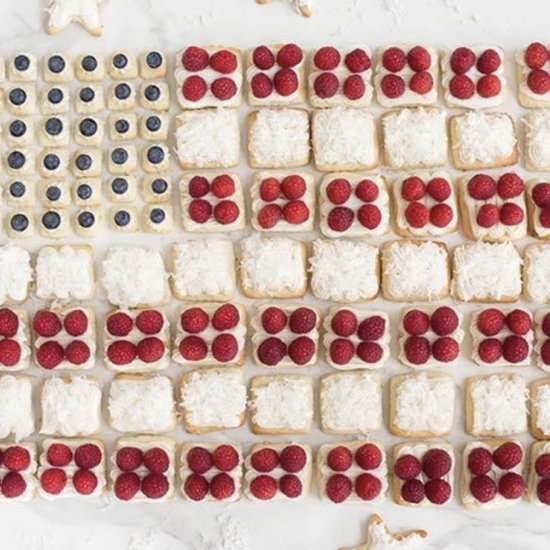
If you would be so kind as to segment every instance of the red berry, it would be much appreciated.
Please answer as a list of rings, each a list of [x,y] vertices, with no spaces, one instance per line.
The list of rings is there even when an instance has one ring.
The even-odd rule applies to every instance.
[[[257,352],[259,360],[264,364],[270,366],[275,366],[283,359],[287,352],[287,348],[284,342],[277,338],[273,337],[269,337],[259,345]]]
[[[334,207],[329,213],[327,219],[327,224],[333,231],[342,232],[346,231],[351,225],[353,221],[354,215],[353,211],[349,208],[345,207]]]
[[[340,365],[343,365],[349,363],[353,357],[355,353],[354,345],[350,340],[342,339],[337,339],[332,341],[330,345],[329,352],[330,357],[333,363]]]
[[[107,330],[111,335],[116,336],[125,336],[129,334],[133,326],[133,322],[130,316],[125,313],[121,312],[115,312],[108,317],[106,325]]]
[[[385,96],[392,99],[402,96],[405,90],[405,83],[403,79],[399,76],[394,74],[386,74],[382,79],[380,83],[381,89]]]
[[[251,456],[251,464],[254,469],[259,472],[265,473],[271,471],[278,466],[279,462],[279,458],[278,454],[274,449],[268,448],[264,448],[254,452]]]
[[[485,228],[489,228],[494,226],[498,223],[500,214],[497,206],[493,204],[483,204],[478,211],[476,218],[476,223],[481,227]]]
[[[131,342],[123,340],[112,342],[107,349],[107,357],[113,364],[120,365],[125,365],[131,363],[136,358],[137,352],[136,346]]]
[[[216,336],[212,343],[211,351],[214,357],[218,362],[227,363],[233,360],[237,356],[238,350],[238,344],[236,339],[232,334],[224,333]]]
[[[279,483],[279,488],[283,494],[289,498],[298,498],[302,493],[302,483],[298,477],[294,475],[290,474],[286,474],[280,478]]]
[[[421,200],[425,195],[426,191],[426,187],[423,181],[419,177],[413,176],[407,178],[402,182],[401,187],[401,195],[404,200],[409,202]]]
[[[304,179],[302,176],[295,174],[284,177],[281,183],[281,190],[284,196],[289,200],[296,200],[302,198],[306,191],[306,184]]]
[[[27,485],[23,477],[19,473],[15,472],[8,472],[1,481],[0,492],[4,498],[16,498],[20,496],[25,492]]]
[[[514,333],[519,335],[523,335],[527,334],[532,327],[532,320],[530,315],[527,311],[520,309],[515,309],[506,315],[506,323],[509,329]]]
[[[342,474],[333,474],[327,481],[325,490],[328,498],[335,503],[340,503],[346,500],[350,495],[352,491],[352,483],[349,477]]]
[[[318,69],[328,71],[336,68],[340,62],[341,56],[337,49],[333,47],[326,46],[321,48],[317,50],[313,58],[313,62]]]
[[[64,317],[63,324],[66,332],[72,336],[76,337],[82,335],[87,331],[88,327],[88,318],[85,312],[82,310],[77,309],[70,312]]]
[[[416,228],[421,228],[425,226],[429,221],[429,211],[426,206],[419,202],[410,202],[406,208],[404,213],[406,221],[411,227]]]
[[[347,77],[343,85],[343,93],[347,99],[352,100],[357,100],[363,97],[365,94],[366,89],[364,80],[362,76],[358,75],[352,75]]]
[[[404,501],[415,504],[419,503],[424,499],[425,495],[425,490],[422,481],[415,479],[411,479],[406,481],[401,488],[401,496]]]
[[[137,474],[132,472],[126,472],[119,475],[116,480],[114,486],[114,491],[115,495],[119,500],[128,501],[134,497],[140,489],[140,480]]]
[[[550,453],[539,455],[535,462],[535,470],[538,476],[546,478],[550,476]]]
[[[448,482],[442,479],[432,479],[427,481],[424,488],[425,490],[425,494],[429,501],[433,503],[439,505],[446,503],[450,499],[451,493],[451,488]]]
[[[422,466],[419,460],[413,455],[403,455],[397,459],[394,465],[394,472],[397,477],[402,480],[410,480],[415,478],[419,476],[422,470]]]
[[[381,481],[376,477],[369,473],[365,473],[358,476],[355,481],[355,490],[359,498],[365,501],[371,501],[377,497],[380,494],[382,487]]]
[[[91,443],[87,443],[79,446],[75,451],[74,456],[74,460],[77,466],[84,469],[93,469],[101,463],[103,456],[101,449],[95,444]]]
[[[211,204],[207,200],[199,199],[195,199],[189,203],[188,208],[188,213],[191,220],[198,224],[202,224],[209,220],[212,215],[213,210]]]
[[[473,199],[480,200],[487,200],[495,196],[497,189],[497,185],[494,179],[490,176],[486,174],[477,174],[468,181],[467,188],[469,194]]]
[[[230,498],[234,494],[235,490],[235,482],[228,474],[224,473],[220,473],[213,477],[210,483],[210,491],[212,496],[217,500],[224,500]]]
[[[548,60],[548,51],[545,45],[539,42],[532,42],[526,49],[524,57],[525,62],[528,67],[532,69],[541,69],[545,64]]]
[[[328,72],[324,72],[317,76],[313,84],[314,89],[317,96],[321,98],[329,98],[334,96],[338,91],[339,85],[339,81],[337,77],[332,73]]]
[[[541,326],[542,330],[543,331],[545,335],[550,336],[550,313],[544,316]]]
[[[250,491],[254,497],[260,500],[268,500],[272,499],[275,495],[277,491],[277,483],[273,477],[265,475],[260,475],[253,479],[250,483]]]
[[[379,195],[379,191],[378,187],[374,181],[367,179],[359,181],[355,189],[355,194],[357,198],[364,202],[368,203],[373,202],[377,199]]]
[[[289,327],[295,334],[305,334],[314,329],[317,321],[317,315],[312,309],[305,307],[300,307],[293,311],[289,320]]]
[[[147,498],[154,499],[160,499],[168,492],[169,488],[169,483],[167,477],[161,474],[150,473],[143,478],[141,484],[141,489],[143,493]]]
[[[475,476],[481,476],[487,474],[492,469],[493,461],[491,452],[487,449],[483,447],[477,447],[470,452],[467,459],[468,467],[469,471]]]
[[[303,53],[300,47],[295,44],[290,43],[283,46],[278,52],[276,58],[278,64],[282,67],[292,67],[298,65],[303,59]]]
[[[502,347],[499,340],[494,338],[489,338],[480,342],[478,349],[478,354],[481,360],[485,363],[493,363],[500,359],[502,355]]]
[[[231,330],[233,328],[240,322],[240,314],[238,308],[232,304],[224,304],[215,311],[212,317],[212,325],[216,330],[221,331]]]
[[[359,325],[357,332],[360,339],[364,341],[372,341],[380,339],[384,334],[386,326],[386,322],[384,318],[378,315],[374,315],[364,319]]]
[[[65,487],[67,482],[67,477],[65,471],[61,469],[55,468],[50,468],[43,471],[40,477],[40,483],[42,488],[46,493],[56,495],[61,493]]]
[[[546,207],[542,208],[540,213],[539,220],[542,226],[546,228],[550,227],[550,207]]]
[[[430,325],[430,318],[425,312],[415,309],[408,311],[404,316],[402,321],[404,330],[409,334],[414,336],[418,336],[426,333]]]
[[[426,363],[430,355],[430,343],[425,337],[411,336],[405,340],[404,347],[404,351],[407,359],[410,363],[419,365]]]
[[[21,357],[21,348],[18,342],[8,338],[6,338],[0,341],[0,363],[7,367],[11,367],[16,365],[19,361]]]
[[[422,71],[427,71],[431,64],[431,58],[430,54],[427,49],[421,46],[414,46],[407,54],[407,60],[410,68],[417,72]]]
[[[475,499],[482,503],[489,502],[495,498],[497,491],[497,487],[495,482],[491,478],[486,475],[480,475],[472,479],[469,487],[470,491]]]
[[[537,495],[540,501],[544,504],[550,505],[550,479],[547,478],[540,481],[537,485]],[[2,487],[3,489],[3,484]]]
[[[266,75],[262,73],[258,73],[252,77],[250,84],[251,89],[253,96],[262,99],[270,96],[273,91],[273,83],[271,79]]]
[[[447,451],[436,448],[434,449],[430,449],[422,456],[422,469],[428,478],[433,479],[444,477],[450,470],[452,465],[452,461]]]
[[[372,443],[365,443],[356,450],[355,455],[355,461],[363,470],[373,470],[379,467],[383,458],[382,453],[378,446]]]
[[[97,487],[98,483],[97,476],[92,472],[88,470],[84,469],[80,469],[75,472],[73,476],[72,481],[74,487],[77,493],[84,495],[89,495],[93,493]]]
[[[47,454],[47,459],[49,464],[56,467],[62,467],[67,466],[71,462],[73,458],[73,454],[71,450],[67,445],[60,443],[53,443],[48,447]]]
[[[414,74],[409,81],[409,88],[414,92],[422,95],[426,94],[432,90],[434,85],[433,77],[430,73],[426,71],[422,71]]]
[[[45,310],[40,310],[35,314],[33,322],[33,328],[37,335],[43,337],[50,338],[58,334],[62,328],[61,322],[58,316],[53,312]]]
[[[460,47],[454,50],[450,58],[450,66],[454,73],[459,74],[463,74],[467,72],[475,63],[476,57],[474,53],[471,49],[464,47]]]
[[[263,207],[262,207],[258,214],[258,223],[262,228],[267,229],[274,227],[283,216],[283,212],[280,206],[276,204],[269,204]]]
[[[497,188],[499,196],[504,199],[508,199],[516,197],[520,195],[524,192],[525,186],[522,178],[514,172],[509,172],[504,174],[498,179]]]
[[[203,339],[197,336],[187,336],[182,339],[179,345],[179,351],[183,359],[189,361],[200,361],[206,357],[207,353],[207,346]]]
[[[233,446],[229,445],[220,445],[215,448],[212,454],[212,459],[215,466],[219,470],[224,472],[228,472],[236,468],[239,462],[239,454]]]
[[[304,336],[292,340],[288,347],[288,355],[296,365],[304,365],[310,362],[315,353],[315,345],[312,339]]]
[[[382,64],[388,71],[393,72],[398,72],[402,70],[405,66],[407,59],[405,54],[401,48],[395,47],[390,47],[385,50],[382,56]]]
[[[544,364],[546,365],[550,364],[550,340],[547,339],[542,345],[541,348],[540,352],[541,358]]]
[[[354,333],[357,328],[357,319],[355,315],[351,310],[341,309],[335,313],[331,320],[331,329],[336,335],[345,337],[350,336]]]
[[[181,314],[180,321],[182,329],[186,332],[193,334],[197,334],[205,330],[209,323],[209,316],[204,310],[198,307],[192,307],[187,309]]]
[[[277,307],[271,306],[264,310],[261,316],[261,323],[264,330],[269,334],[276,334],[285,328],[288,320],[286,315],[283,310]]]
[[[527,342],[523,337],[515,335],[511,335],[506,337],[502,345],[502,351],[504,359],[510,363],[518,363],[527,359],[529,352],[529,346]]]
[[[430,213],[430,223],[438,227],[446,227],[450,223],[453,218],[453,212],[451,208],[446,204],[436,204],[431,208]]]
[[[279,197],[280,191],[280,186],[278,180],[273,177],[263,179],[260,185],[259,192],[261,199],[266,202],[271,202],[275,200]]]
[[[493,74],[482,76],[478,81],[476,87],[477,92],[481,97],[488,98],[497,96],[501,92],[502,86],[501,81],[499,77]]]
[[[504,314],[499,310],[495,308],[488,308],[479,313],[476,324],[479,331],[486,336],[492,336],[498,334],[504,326],[505,318]]]
[[[305,451],[300,445],[288,445],[281,451],[279,459],[281,467],[288,473],[296,473],[302,470],[305,466],[307,458]]]
[[[229,197],[235,193],[235,183],[232,177],[226,174],[222,174],[217,176],[212,180],[211,187],[211,191],[216,197],[221,199]]]
[[[116,456],[116,462],[117,466],[121,471],[125,472],[129,472],[135,470],[140,467],[143,461],[143,453],[139,448],[135,447],[123,447],[117,451]]]
[[[475,91],[475,87],[473,82],[467,75],[457,74],[450,80],[449,85],[449,91],[451,95],[459,99],[468,99],[472,97]]]
[[[191,75],[185,79],[182,85],[181,91],[183,96],[186,100],[194,102],[198,101],[204,97],[207,91],[207,85],[205,80],[201,77],[197,75]]]
[[[501,64],[501,59],[498,53],[493,49],[489,49],[486,50],[478,57],[476,66],[481,73],[488,74],[495,72],[499,68]]]
[[[73,365],[83,365],[89,360],[91,355],[91,351],[89,347],[85,342],[78,340],[73,340],[65,349],[65,356],[67,361]]]
[[[543,70],[532,70],[529,74],[527,78],[527,84],[529,88],[533,93],[538,94],[546,94],[550,89],[550,75],[547,71]]]
[[[142,333],[151,335],[159,333],[162,329],[164,324],[164,319],[162,313],[156,310],[145,310],[140,312],[136,318],[136,326]]]
[[[227,225],[232,223],[236,221],[239,216],[240,212],[239,208],[235,202],[228,200],[223,200],[217,204],[214,208],[214,217],[219,224],[223,225]]]
[[[363,72],[367,70],[371,67],[371,61],[368,55],[364,50],[360,48],[356,48],[347,54],[345,58],[345,63],[349,71],[353,73],[358,73]]]
[[[202,197],[208,193],[210,189],[210,185],[208,181],[205,177],[201,176],[193,176],[189,182],[188,187],[188,191],[191,197],[196,198]]]
[[[16,335],[19,327],[19,320],[16,314],[11,310],[3,307],[0,311],[0,336],[7,338],[11,338]]]
[[[450,362],[454,360],[458,357],[459,351],[459,346],[456,340],[450,337],[442,337],[435,340],[432,344],[431,352],[434,358],[435,359],[440,362]]]
[[[494,451],[492,457],[495,464],[502,470],[510,470],[519,465],[523,457],[523,451],[520,445],[514,442],[505,442]]]
[[[446,306],[440,306],[431,315],[430,323],[433,331],[440,336],[445,336],[451,334],[458,328],[459,320],[458,316],[453,308]]]
[[[372,364],[376,363],[381,360],[383,353],[382,347],[378,344],[373,342],[361,342],[357,347],[356,353],[361,360],[367,363]]]
[[[275,58],[273,54],[269,48],[265,46],[260,46],[255,48],[252,55],[254,64],[257,67],[262,70],[267,70],[273,67],[275,62]]]
[[[351,452],[347,447],[341,446],[337,446],[330,450],[327,456],[327,465],[334,471],[341,472],[345,471],[349,469],[353,463],[353,456]]]
[[[196,72],[200,71],[204,69],[208,66],[209,56],[207,52],[202,48],[194,46],[190,46],[183,52],[182,57],[182,64],[186,70],[192,72]]]
[[[431,179],[427,184],[426,189],[427,193],[435,200],[439,202],[443,202],[449,198],[451,194],[451,187],[448,181],[441,177],[437,177]]]
[[[505,203],[501,206],[500,213],[500,221],[505,225],[511,226],[520,224],[524,218],[524,213],[522,208],[514,203]]]
[[[192,472],[196,474],[204,474],[212,467],[213,463],[212,456],[210,452],[203,447],[198,446],[190,449],[186,456],[187,465]]]
[[[143,455],[143,463],[146,468],[152,473],[157,474],[161,474],[167,471],[170,464],[170,460],[167,453],[162,449],[158,447],[154,447],[147,450]]]
[[[343,204],[350,198],[352,189],[349,181],[343,178],[338,178],[333,180],[327,185],[326,190],[326,194],[328,199],[334,204],[339,205]]]
[[[36,360],[41,367],[47,369],[53,369],[59,365],[63,360],[65,356],[63,348],[58,342],[52,341],[48,341],[42,344],[41,344],[36,353]]]
[[[186,494],[191,500],[196,501],[200,501],[205,498],[209,491],[209,484],[207,480],[202,476],[197,474],[191,474],[186,478],[184,485],[184,490]]]
[[[214,70],[223,74],[227,74],[231,73],[235,71],[237,67],[237,58],[234,53],[227,50],[219,50],[213,54],[210,58],[210,65]]]
[[[304,202],[300,200],[291,201],[286,204],[283,209],[283,216],[287,222],[291,224],[298,225],[303,223],[307,221],[309,217],[309,209]]]
[[[498,484],[498,489],[500,493],[504,498],[509,499],[519,499],[523,494],[525,490],[525,483],[521,475],[512,472],[508,472],[501,477]]]
[[[30,453],[26,448],[16,445],[8,447],[4,452],[3,459],[3,466],[9,470],[15,472],[26,470],[30,465]]]

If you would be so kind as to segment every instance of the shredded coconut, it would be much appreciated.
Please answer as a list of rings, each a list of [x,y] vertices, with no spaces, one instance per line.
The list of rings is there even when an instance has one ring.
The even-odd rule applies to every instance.
[[[32,388],[30,380],[26,378],[18,378],[10,375],[0,376],[0,439],[6,439],[10,434],[14,434],[15,441],[19,441],[34,433],[34,421],[32,399]]]
[[[536,110],[531,110],[527,115],[524,120],[526,128],[525,139],[525,144],[526,150],[530,163],[534,169],[546,171],[550,170],[550,113],[545,109],[540,109]]]

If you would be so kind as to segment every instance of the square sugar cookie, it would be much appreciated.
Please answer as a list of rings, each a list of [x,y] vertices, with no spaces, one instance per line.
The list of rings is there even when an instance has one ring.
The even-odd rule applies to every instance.
[[[550,107],[550,91],[547,86],[547,75],[550,70],[550,60],[548,54],[548,46],[539,42],[535,42],[530,44],[524,49],[517,50],[515,54],[518,95],[519,103],[525,108]]]
[[[532,236],[541,239],[546,240],[550,239],[550,202],[550,183],[542,177],[541,178],[528,181],[525,196],[527,205],[528,223],[529,231]]]
[[[11,434],[16,442],[23,440],[35,432],[35,423],[33,407],[32,386],[31,377],[21,376],[4,375],[0,377],[0,439],[7,439]]]
[[[531,171],[541,171],[546,172],[550,171],[550,148],[547,146],[550,141],[550,112],[546,109],[536,109],[528,112],[523,119],[524,133],[524,155],[526,168]]]
[[[31,266],[31,257],[29,253],[26,249],[10,244],[8,244],[0,247],[0,304],[22,303],[28,298],[33,277],[33,270]]]
[[[524,256],[523,275],[525,295],[533,302],[537,304],[546,304],[550,303],[550,245],[542,244],[530,244],[524,251]]]
[[[529,480],[527,496],[528,501],[540,506],[548,506],[549,502],[548,493],[548,479],[545,472],[540,470],[540,465],[547,464],[550,457],[550,444],[546,441],[539,441],[532,444],[529,460]]]
[[[550,378],[538,379],[531,383],[530,388],[530,430],[532,435],[537,439],[550,440]]]
[[[545,308],[543,309],[538,309],[534,315],[534,328],[535,340],[534,344],[535,358],[535,363],[538,368],[546,372],[550,372],[550,328],[550,309]]]

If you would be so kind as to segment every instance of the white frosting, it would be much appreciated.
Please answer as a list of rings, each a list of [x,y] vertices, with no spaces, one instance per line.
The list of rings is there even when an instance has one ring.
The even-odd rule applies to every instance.
[[[36,458],[36,443],[20,443],[17,445],[24,448],[29,452],[30,458],[30,463],[27,469],[18,472],[24,479],[26,486],[24,492],[19,496],[8,500],[12,501],[27,502],[34,498],[37,481],[35,475],[37,465]],[[9,471],[4,464],[0,464],[0,479],[2,479]],[[11,443],[0,444],[0,452],[4,453],[9,448],[14,445]],[[0,491],[0,501],[7,500]]]
[[[249,140],[248,147],[251,159],[253,159],[255,165],[267,168],[282,166],[300,166],[308,163],[310,152],[310,139],[309,116],[307,111],[296,109],[263,109],[255,112],[255,116],[249,127]]]
[[[49,22],[49,27],[56,30],[61,30],[74,21],[80,22],[88,29],[98,31],[102,28],[102,23],[100,9],[103,0],[50,0],[47,9],[50,17]]]
[[[411,300],[436,300],[447,295],[449,283],[448,253],[446,248],[433,241],[427,241],[414,243],[406,241],[395,241],[384,248],[382,257],[384,285],[394,300],[404,301]]]
[[[203,298],[220,299],[233,296],[236,289],[234,252],[232,242],[224,239],[202,239],[182,242],[173,246],[174,273],[172,274],[175,293],[190,300]]]
[[[311,378],[300,376],[275,376],[267,378],[266,382],[256,386],[252,385],[250,405],[254,408],[252,422],[262,429],[288,431],[309,431],[313,416],[313,390]]]
[[[548,106],[548,102],[550,98],[550,92],[546,92],[545,94],[538,94],[532,91],[527,84],[527,79],[532,70],[525,62],[525,55],[526,49],[517,50],[514,57],[515,57],[517,68],[518,92],[520,97],[527,98],[530,102],[534,102],[539,106],[544,107]],[[542,69],[549,73],[550,70],[550,60],[547,60]]]
[[[545,109],[530,110],[524,119],[525,131],[525,152],[533,169],[537,170],[546,171],[550,170],[550,113]]]
[[[286,238],[261,238],[257,236],[251,236],[241,241],[241,262],[240,267],[243,287],[247,290],[258,292],[271,297],[283,297],[288,293],[298,293],[307,286],[305,256],[302,242]]]
[[[550,302],[550,246],[546,245],[530,245],[525,251],[526,277],[526,285],[527,293],[532,301],[541,304]]]
[[[32,434],[35,428],[32,400],[32,387],[30,379],[25,377],[17,377],[6,375],[0,378],[0,439],[4,439],[13,434],[16,442],[21,440]]]
[[[0,247],[0,303],[5,303],[9,301],[21,302],[27,298],[29,290],[29,286],[33,277],[33,272],[30,262],[30,255],[28,251],[22,248],[8,244],[4,246]]]
[[[72,299],[83,300],[91,298],[95,289],[92,249],[67,246],[55,247],[47,246],[40,249],[37,259],[36,268],[36,295],[42,299],[53,299],[68,300]]]
[[[240,145],[240,133],[237,112],[232,109],[211,109],[202,111],[185,111],[177,117],[176,142],[177,153],[180,163],[197,167],[229,167],[237,165],[239,161]]]
[[[167,296],[168,290],[167,282],[168,278],[161,255],[157,250],[134,246],[115,246],[108,249],[107,254],[102,263],[102,283],[106,291],[109,302],[116,306],[129,307],[140,305],[158,305],[164,302]]]
[[[532,405],[537,414],[536,419],[536,428],[540,430],[545,436],[550,434],[550,383],[546,383],[539,386],[532,397]]]
[[[225,368],[221,370],[210,370],[206,369],[194,371],[189,379],[182,384],[181,405],[184,411],[186,421],[192,425],[201,428],[236,428],[242,424],[242,417],[246,409],[246,387],[243,381],[242,374],[239,369]]]
[[[497,302],[509,297],[515,297],[519,295],[522,289],[521,268],[523,261],[516,248],[511,242],[497,243],[476,242],[471,244],[461,245],[455,249],[453,259],[453,292],[456,298],[465,301],[487,300]]]
[[[49,435],[58,435],[70,437],[81,435],[90,435],[99,431],[100,424],[101,390],[99,385],[95,379],[81,376],[75,376],[65,379],[54,377],[46,379],[43,385],[41,397],[42,417],[41,433]]]
[[[395,390],[394,402],[395,415],[392,423],[400,430],[407,432],[429,432],[433,435],[443,435],[451,431],[454,414],[455,387],[452,377],[445,375],[441,375],[429,377],[425,372],[419,374],[407,375],[400,381]]]
[[[410,109],[406,108],[396,112],[390,113],[382,117],[382,122],[384,145],[384,152],[387,164],[392,168],[418,168],[445,165],[447,157],[447,132],[445,111],[434,108],[422,108]]]
[[[486,434],[490,433],[496,436],[501,436],[524,432],[527,428],[527,404],[528,392],[524,381],[519,375],[492,375],[477,379],[469,386],[469,396],[472,408],[472,435]]]
[[[316,166],[323,170],[351,169],[362,168],[368,169],[378,164],[378,144],[375,120],[371,112],[366,109],[358,109],[342,107],[314,111],[312,127],[314,153]]]
[[[339,373],[328,376],[321,381],[320,403],[321,419],[323,425],[327,430],[351,433],[366,433],[379,429],[382,423],[382,398],[381,381],[378,373],[363,372],[359,373]]]
[[[378,249],[364,241],[355,241],[340,239],[331,241],[318,239],[313,242],[313,255],[310,259],[312,277],[311,282],[312,290],[316,297],[320,299],[344,302],[353,302],[362,301],[374,298],[378,292],[380,283],[379,270]]]

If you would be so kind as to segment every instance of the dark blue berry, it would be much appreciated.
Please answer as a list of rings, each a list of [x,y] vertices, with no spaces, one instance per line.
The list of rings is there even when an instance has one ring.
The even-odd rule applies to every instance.
[[[98,64],[97,60],[94,56],[88,55],[84,57],[83,56],[81,63],[82,68],[86,71],[88,72],[92,72],[96,70],[98,66]]]
[[[144,94],[147,99],[148,100],[152,102],[158,100],[161,94],[161,91],[159,87],[155,85],[150,85],[146,87]]]
[[[115,95],[117,99],[121,100],[125,100],[129,98],[131,94],[131,89],[129,85],[125,83],[120,83],[122,84],[118,84],[115,88]]]
[[[14,64],[15,68],[19,71],[25,71],[29,69],[30,65],[30,60],[28,56],[20,54],[16,56],[14,60]]]
[[[11,195],[12,196],[16,198],[20,198],[24,196],[26,192],[26,187],[24,183],[19,181],[15,181],[10,184],[9,191]]]
[[[80,171],[84,171],[89,170],[92,165],[92,158],[90,155],[86,154],[80,154],[76,159],[75,163],[77,167]]]
[[[78,216],[78,222],[80,226],[84,228],[88,228],[92,227],[95,223],[95,216],[92,212],[88,211],[82,211]]]
[[[116,131],[120,134],[124,134],[128,132],[130,128],[130,125],[127,119],[118,119],[115,123],[115,127]]]
[[[94,119],[86,118],[81,121],[79,125],[79,129],[81,134],[86,137],[90,137],[96,134],[98,127],[97,123]]]
[[[158,224],[162,223],[165,219],[166,215],[164,210],[160,208],[153,208],[150,213],[150,219],[152,223]]]
[[[89,102],[93,101],[95,97],[95,91],[90,87],[85,87],[80,90],[79,98],[80,96],[81,101],[88,103]]]
[[[153,146],[148,149],[147,154],[148,161],[152,164],[159,164],[164,161],[165,155],[164,150],[158,146]]]
[[[59,213],[54,211],[47,211],[42,217],[42,223],[46,229],[52,230],[58,228],[61,223],[61,217]]]
[[[49,90],[48,95],[48,101],[53,104],[58,104],[63,101],[64,95],[63,91],[59,88],[53,88]]]
[[[152,182],[151,187],[154,193],[159,195],[164,193],[167,191],[168,187],[167,181],[161,178],[157,178]]]
[[[118,195],[122,195],[126,193],[128,190],[129,186],[128,181],[124,178],[122,178],[118,177],[113,179],[111,185],[112,192]]]
[[[44,157],[43,163],[44,167],[48,170],[53,170],[51,171],[58,169],[61,163],[61,160],[56,154],[50,153]]]
[[[60,135],[63,130],[63,124],[62,120],[56,117],[48,119],[45,126],[46,132],[50,135],[55,136]]]
[[[54,55],[49,58],[48,63],[48,67],[51,72],[55,74],[62,73],[66,66],[66,63],[63,57],[59,55]]]
[[[128,62],[126,55],[119,53],[114,56],[113,61],[113,65],[118,69],[123,69],[127,66]]]
[[[119,147],[120,148],[115,148],[111,153],[111,158],[114,163],[118,165],[122,165],[128,161],[128,153],[126,149]]]
[[[8,157],[8,166],[13,169],[17,170],[22,168],[25,164],[26,160],[26,156],[20,151],[12,151]]]
[[[27,99],[27,93],[21,88],[15,88],[10,91],[9,95],[9,99],[12,104],[16,106],[19,106],[23,104]]]
[[[146,128],[151,132],[156,132],[161,128],[162,124],[161,118],[155,115],[152,115],[147,118],[146,123]]]
[[[13,230],[17,232],[22,232],[26,230],[29,225],[29,220],[27,216],[21,213],[13,215],[10,221],[10,225]]]
[[[124,227],[130,223],[131,219],[129,212],[124,210],[121,210],[117,211],[114,217],[115,224],[120,227]]]
[[[54,202],[60,199],[61,195],[61,190],[59,187],[55,186],[51,186],[47,188],[46,192],[46,196],[49,201]]]
[[[91,197],[93,192],[91,186],[87,184],[80,184],[77,189],[77,193],[78,197],[82,200],[87,200]]]
[[[147,54],[146,58],[146,62],[148,66],[152,69],[156,69],[160,67],[161,66],[163,62],[163,58],[162,54],[156,51],[152,51]]]
[[[26,133],[27,129],[27,125],[23,120],[17,119],[12,122],[9,127],[9,131],[11,136],[18,138],[22,137]]]

